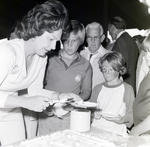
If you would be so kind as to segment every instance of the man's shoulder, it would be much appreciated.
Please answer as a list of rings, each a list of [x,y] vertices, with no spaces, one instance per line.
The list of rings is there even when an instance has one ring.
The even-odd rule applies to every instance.
[[[89,51],[87,47],[84,48],[84,49],[80,51],[80,55],[83,57],[88,60],[90,52],[89,54]]]
[[[81,56],[82,55],[87,54],[89,54],[89,52],[88,47],[85,47],[84,49],[80,51]]]
[[[124,39],[131,39],[132,41],[132,38],[128,32],[124,32],[117,40]]]
[[[116,41],[116,43],[120,43],[124,42],[128,47],[129,48],[127,49],[132,48],[132,50],[134,50],[137,54],[138,52],[138,47],[133,38],[126,32],[124,32]]]
[[[105,54],[109,52],[111,52],[106,49],[101,45],[99,49],[99,53],[104,55]]]
[[[80,61],[85,63],[83,64],[86,65],[86,64],[89,65],[90,63],[88,60],[81,55],[79,53],[80,59]]]

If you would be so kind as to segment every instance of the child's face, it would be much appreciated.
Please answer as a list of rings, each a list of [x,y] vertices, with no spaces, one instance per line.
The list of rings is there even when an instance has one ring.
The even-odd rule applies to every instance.
[[[107,61],[104,61],[103,65],[102,70],[103,75],[106,81],[106,82],[110,82],[116,79],[119,79],[119,72],[115,71]]]
[[[79,47],[81,42],[78,35],[75,35],[71,33],[69,37],[64,43],[64,52],[65,50],[66,54],[71,55],[76,54],[77,51]]]

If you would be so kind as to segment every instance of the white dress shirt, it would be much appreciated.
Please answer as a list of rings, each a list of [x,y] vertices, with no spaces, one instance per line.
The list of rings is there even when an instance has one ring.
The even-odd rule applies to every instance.
[[[83,49],[80,53],[83,57],[89,61],[90,61],[91,64],[93,69],[93,75],[92,84],[92,88],[97,85],[104,82],[105,80],[101,71],[100,71],[98,62],[101,57],[106,53],[109,51],[107,50],[101,45],[97,52],[94,54],[90,52],[90,51],[87,46],[84,50]],[[90,55],[92,54],[92,56]]]

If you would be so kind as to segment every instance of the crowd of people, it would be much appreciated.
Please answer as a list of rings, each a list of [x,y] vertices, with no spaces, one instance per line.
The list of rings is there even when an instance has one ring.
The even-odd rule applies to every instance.
[[[113,43],[104,48],[102,44],[105,38],[104,30],[101,24],[97,22],[91,22],[85,27],[82,23],[77,20],[70,20],[67,10],[63,4],[56,0],[49,0],[41,4],[37,5],[26,14],[23,18],[16,26],[7,39],[0,40],[0,49],[0,98],[0,139],[1,145],[6,145],[39,135],[43,135],[51,132],[69,129],[70,117],[70,111],[75,108],[65,102],[69,98],[75,102],[80,101],[88,101],[98,103],[98,110],[92,112],[91,126],[122,135],[128,132],[131,135],[141,135],[145,133],[150,133],[150,129],[149,125],[150,121],[150,91],[149,81],[150,77],[149,73],[150,59],[150,35],[144,37],[139,47],[133,38],[125,31],[126,27],[126,23],[121,17],[117,16],[111,19],[108,24],[108,30],[111,37],[112,37]],[[47,53],[56,49],[57,42],[60,44],[58,53],[47,57]],[[117,117],[106,117],[102,115],[103,111],[117,114]],[[79,50],[80,46],[84,44],[84,40],[88,44],[81,50]],[[64,100],[64,103],[59,102]]]

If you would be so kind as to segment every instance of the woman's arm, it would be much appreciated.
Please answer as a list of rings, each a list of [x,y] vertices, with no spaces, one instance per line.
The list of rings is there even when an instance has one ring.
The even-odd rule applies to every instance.
[[[2,46],[1,44],[0,49],[0,53],[1,51],[0,56],[0,108],[3,108],[5,104],[5,102],[7,98],[9,95],[10,94],[1,89],[1,85],[5,82],[6,77],[7,79],[7,74],[8,76],[11,72],[13,68],[15,61],[15,55],[13,51],[15,49],[9,45],[6,45]]]
[[[133,127],[130,133],[130,135],[140,135],[148,131],[150,131],[150,114],[148,117],[144,119],[141,123],[136,126]]]
[[[30,95],[30,97],[25,97],[25,96],[19,96],[17,94],[18,91],[17,90],[21,89],[21,87],[19,87],[19,85],[16,85],[16,88],[14,88],[14,91],[9,90],[7,91],[7,89],[3,89],[3,85],[4,85],[4,87],[9,87],[9,80],[5,82],[5,80],[7,80],[8,77],[9,75],[9,79],[11,75],[13,77],[13,74],[15,74],[16,71],[14,70],[17,65],[16,60],[17,57],[16,57],[16,51],[14,47],[8,44],[5,44],[5,45],[1,45],[0,52],[2,53],[0,54],[0,108],[16,108],[16,107],[23,107],[23,108],[26,108],[31,110],[40,112],[44,110],[50,104],[48,102],[49,101],[49,96],[52,92],[49,93],[47,93],[47,95],[44,95],[44,92],[42,92],[38,89],[41,88],[44,85],[42,83],[40,83],[41,81],[43,81],[43,76],[40,82],[38,81],[40,83],[40,86],[38,86],[35,84],[36,85],[34,90],[32,92],[33,92],[33,95]],[[44,71],[41,72],[41,75],[39,74],[40,76],[38,78],[41,78],[41,76],[42,74],[44,74]],[[41,97],[38,93],[39,92],[43,94]],[[44,68],[44,65],[41,66]],[[27,85],[29,85],[28,82]],[[36,86],[37,86],[37,89],[36,89]]]
[[[46,109],[47,106],[48,108],[49,104],[49,98],[47,97],[37,96],[29,97],[17,96],[9,95],[6,100],[5,103],[4,108],[11,108],[20,107],[24,108],[38,112],[41,112]]]
[[[37,76],[30,86],[29,86],[28,90],[28,94],[31,96],[39,95],[51,98],[54,96],[52,96],[55,92],[56,91],[52,91],[44,89],[43,86],[44,86],[43,83],[45,72],[47,60],[47,58],[43,59],[45,58],[39,60],[41,60],[41,65],[37,65],[41,67],[37,67],[35,68],[39,68],[41,69],[36,71],[40,73],[34,73],[38,75]]]

